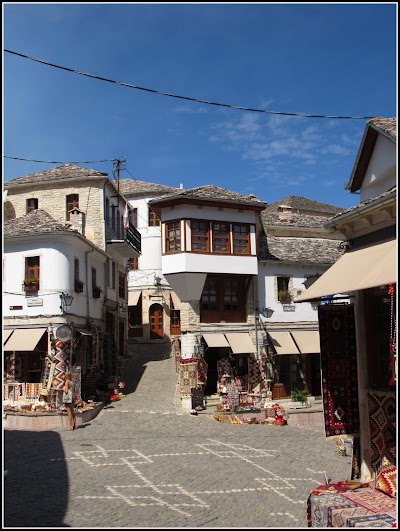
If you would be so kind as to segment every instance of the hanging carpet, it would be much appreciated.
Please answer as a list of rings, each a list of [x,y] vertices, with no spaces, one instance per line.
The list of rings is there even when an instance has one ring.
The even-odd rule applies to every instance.
[[[385,459],[392,464],[396,464],[396,395],[395,391],[368,390],[368,407],[371,447],[371,467],[377,476]]]
[[[180,367],[180,393],[181,397],[191,397],[191,389],[197,387],[197,360],[196,362],[182,363]]]
[[[321,362],[325,431],[326,437],[358,433],[359,427],[356,346],[354,311],[354,305],[326,304],[318,307],[321,355]]]

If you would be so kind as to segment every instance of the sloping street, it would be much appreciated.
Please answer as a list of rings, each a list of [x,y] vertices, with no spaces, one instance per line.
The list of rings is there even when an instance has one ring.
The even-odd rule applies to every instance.
[[[142,528],[225,528],[307,527],[306,500],[310,491],[324,481],[325,473],[334,481],[350,478],[350,458],[336,454],[335,439],[325,439],[323,428],[287,426],[245,425],[223,424],[204,414],[194,416],[180,409],[176,394],[176,378],[168,348],[147,346],[130,347],[131,354],[126,367],[126,397],[105,407],[96,418],[72,431],[4,431],[4,467],[8,473],[4,480],[4,506],[3,527]]]

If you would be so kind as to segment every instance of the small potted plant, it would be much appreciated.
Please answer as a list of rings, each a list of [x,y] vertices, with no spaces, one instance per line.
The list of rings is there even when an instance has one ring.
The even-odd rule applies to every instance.
[[[283,304],[289,304],[292,302],[292,298],[290,294],[289,290],[280,290],[278,293],[278,300]]]
[[[36,277],[32,277],[28,278],[25,278],[23,283],[25,292],[35,292],[39,290],[39,279]]]
[[[306,407],[308,404],[308,391],[306,388],[301,390],[296,388],[292,390],[291,395],[292,400],[295,407],[297,404],[301,407]]]
[[[101,291],[102,291],[100,287],[96,286],[93,289],[93,298],[100,298]]]
[[[84,282],[80,280],[76,280],[75,283],[75,287],[74,285],[75,292],[82,293],[83,291]]]

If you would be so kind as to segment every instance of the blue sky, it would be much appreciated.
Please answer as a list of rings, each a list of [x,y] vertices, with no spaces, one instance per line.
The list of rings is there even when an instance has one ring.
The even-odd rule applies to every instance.
[[[3,3],[3,48],[61,66],[112,80],[181,96],[236,106],[280,112],[333,116],[396,117],[397,103],[397,3],[355,4],[137,4],[133,3],[93,4],[35,4]],[[185,189],[211,184],[243,194],[254,194],[270,204],[291,194],[346,208],[359,203],[359,196],[345,191],[367,120],[308,118],[246,111],[204,104],[133,89],[72,73],[11,54],[3,51],[3,156],[64,163],[126,158],[126,170],[120,176],[178,187],[182,183]],[[3,158],[4,181],[61,165],[21,161]],[[83,166],[112,174],[112,162],[94,162]]]

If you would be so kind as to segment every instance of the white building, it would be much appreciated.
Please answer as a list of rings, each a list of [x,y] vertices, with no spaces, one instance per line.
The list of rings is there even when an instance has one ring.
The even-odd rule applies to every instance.
[[[268,333],[266,338],[270,373],[270,377],[276,385],[276,398],[288,397],[294,389],[307,389],[310,395],[321,396],[320,348],[317,305],[309,303],[305,304],[298,304],[293,300],[304,291],[306,285],[314,280],[339,259],[343,252],[339,248],[343,235],[338,232],[330,232],[322,226],[330,218],[344,209],[298,196],[289,196],[266,207],[261,214],[263,230],[259,239],[259,268],[258,279],[260,318],[264,331]]]
[[[129,202],[129,218],[131,223],[139,232],[141,236],[141,246],[142,252],[140,257],[131,259],[129,263],[128,284],[128,336],[131,343],[154,342],[169,342],[172,336],[180,335],[180,302],[162,274],[161,253],[161,226],[160,219],[148,205],[149,200],[171,193],[176,192],[180,189],[131,179],[122,179],[119,183],[120,189]]]
[[[4,205],[5,231],[4,278],[3,283],[6,305],[3,314],[6,339],[4,350],[12,353],[13,359],[17,358],[31,360],[40,340],[48,344],[40,344],[41,384],[56,387],[68,366],[80,364],[84,394],[85,379],[95,386],[89,392],[95,392],[97,378],[109,378],[117,373],[126,352],[127,328],[127,300],[126,271],[127,259],[140,255],[140,234],[132,225],[124,223],[126,200],[106,174],[71,164],[4,182],[7,195]],[[43,380],[49,377],[49,366],[54,377],[50,383]],[[67,307],[65,301],[72,295],[74,300]],[[40,327],[42,334],[36,343]]]
[[[260,229],[260,213],[266,205],[254,196],[245,196],[213,186],[203,186],[198,188],[177,191],[149,201],[149,205],[161,221],[161,256],[162,274],[179,299],[181,332],[179,345],[180,355],[180,388],[182,403],[186,404],[190,396],[190,389],[204,382],[206,393],[216,392],[218,379],[226,372],[238,377],[246,390],[259,382],[260,372],[255,323],[258,266],[257,253],[257,234]],[[197,356],[200,350],[204,351],[204,360],[207,364],[206,375],[200,376],[205,367],[199,367]]]
[[[352,303],[341,308],[334,305],[326,305],[319,310],[320,333],[325,332],[321,342],[322,373],[324,378],[325,430],[327,435],[356,434],[354,442],[358,477],[364,482],[376,478],[383,469],[396,464],[397,442],[396,413],[397,395],[396,340],[397,241],[397,159],[396,155],[397,133],[397,118],[374,118],[367,122],[351,176],[346,188],[351,192],[360,194],[360,204],[333,217],[324,224],[327,229],[342,232],[346,238],[346,253],[303,293],[297,298],[298,302],[317,300],[327,296],[335,297],[339,293],[346,292],[350,294]],[[331,341],[330,329],[338,337]],[[338,368],[334,373],[329,369],[332,365]]]

